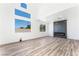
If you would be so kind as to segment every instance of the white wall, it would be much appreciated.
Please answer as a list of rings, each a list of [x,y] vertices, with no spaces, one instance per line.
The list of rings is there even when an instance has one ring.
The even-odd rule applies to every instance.
[[[66,11],[68,13],[65,13],[66,16],[68,20],[68,25],[67,23],[68,27],[68,38],[73,39],[78,39],[79,41],[79,4],[78,6],[70,9]]]
[[[39,27],[41,23],[46,24],[46,26],[48,25],[47,24],[43,22],[36,20],[37,18],[36,17],[38,13],[38,7],[37,9],[36,5],[33,5],[29,6],[29,9],[31,10],[25,10],[19,6],[21,5],[19,4],[0,4],[0,45],[9,43],[14,42],[20,41],[19,40],[21,37],[24,41],[25,40],[41,37],[46,36],[48,36],[47,32],[48,34],[47,30],[46,32],[41,32],[39,31]],[[14,13],[16,12],[14,11],[15,9],[16,8],[23,10],[27,12],[27,11],[31,13],[32,14],[32,18],[30,19],[32,23],[31,22],[32,27],[32,31],[30,32],[20,33],[16,33],[15,30],[15,18],[26,20],[25,18],[17,16],[16,17]],[[47,28],[48,27],[46,27],[46,28]]]
[[[67,36],[69,39],[76,39],[79,40],[79,5],[75,7],[64,10],[48,17],[49,20],[51,21],[49,21],[49,24],[52,21],[52,23],[51,24],[53,24],[54,21],[66,20],[67,19]],[[53,33],[53,30],[49,30],[49,31],[52,31],[52,33]],[[49,29],[51,29],[51,27],[50,26],[52,25],[49,26],[50,27]],[[51,19],[49,19],[51,17]],[[50,35],[51,36],[51,34]],[[52,27],[53,28],[53,27]],[[50,33],[50,32],[49,33]],[[53,34],[52,35],[53,35]]]
[[[51,22],[50,24],[49,22],[48,28],[48,32],[49,36],[53,36],[54,32],[53,34],[53,22]]]

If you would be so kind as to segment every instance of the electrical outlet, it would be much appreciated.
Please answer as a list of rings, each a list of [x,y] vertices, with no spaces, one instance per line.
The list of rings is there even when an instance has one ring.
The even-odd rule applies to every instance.
[[[21,37],[19,41],[22,42],[22,38]]]

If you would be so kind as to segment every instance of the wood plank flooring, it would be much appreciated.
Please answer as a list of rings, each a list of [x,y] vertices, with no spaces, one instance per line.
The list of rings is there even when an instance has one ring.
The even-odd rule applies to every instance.
[[[60,38],[46,37],[42,37],[44,38],[40,38],[31,40],[27,40],[23,42],[19,42],[5,45],[4,46],[0,46],[0,55],[3,56],[78,56],[79,54],[79,40],[75,40]]]

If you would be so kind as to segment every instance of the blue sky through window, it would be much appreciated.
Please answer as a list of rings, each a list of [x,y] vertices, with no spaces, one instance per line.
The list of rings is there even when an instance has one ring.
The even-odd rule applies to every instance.
[[[27,25],[31,25],[31,22],[30,21],[22,20],[15,19],[15,27],[18,28],[23,27],[27,27]]]

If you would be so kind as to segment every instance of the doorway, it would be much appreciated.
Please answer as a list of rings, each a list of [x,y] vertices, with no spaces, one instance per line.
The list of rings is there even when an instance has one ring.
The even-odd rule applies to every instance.
[[[54,37],[55,37],[67,38],[67,20],[61,20],[63,21],[58,21],[54,22]]]

